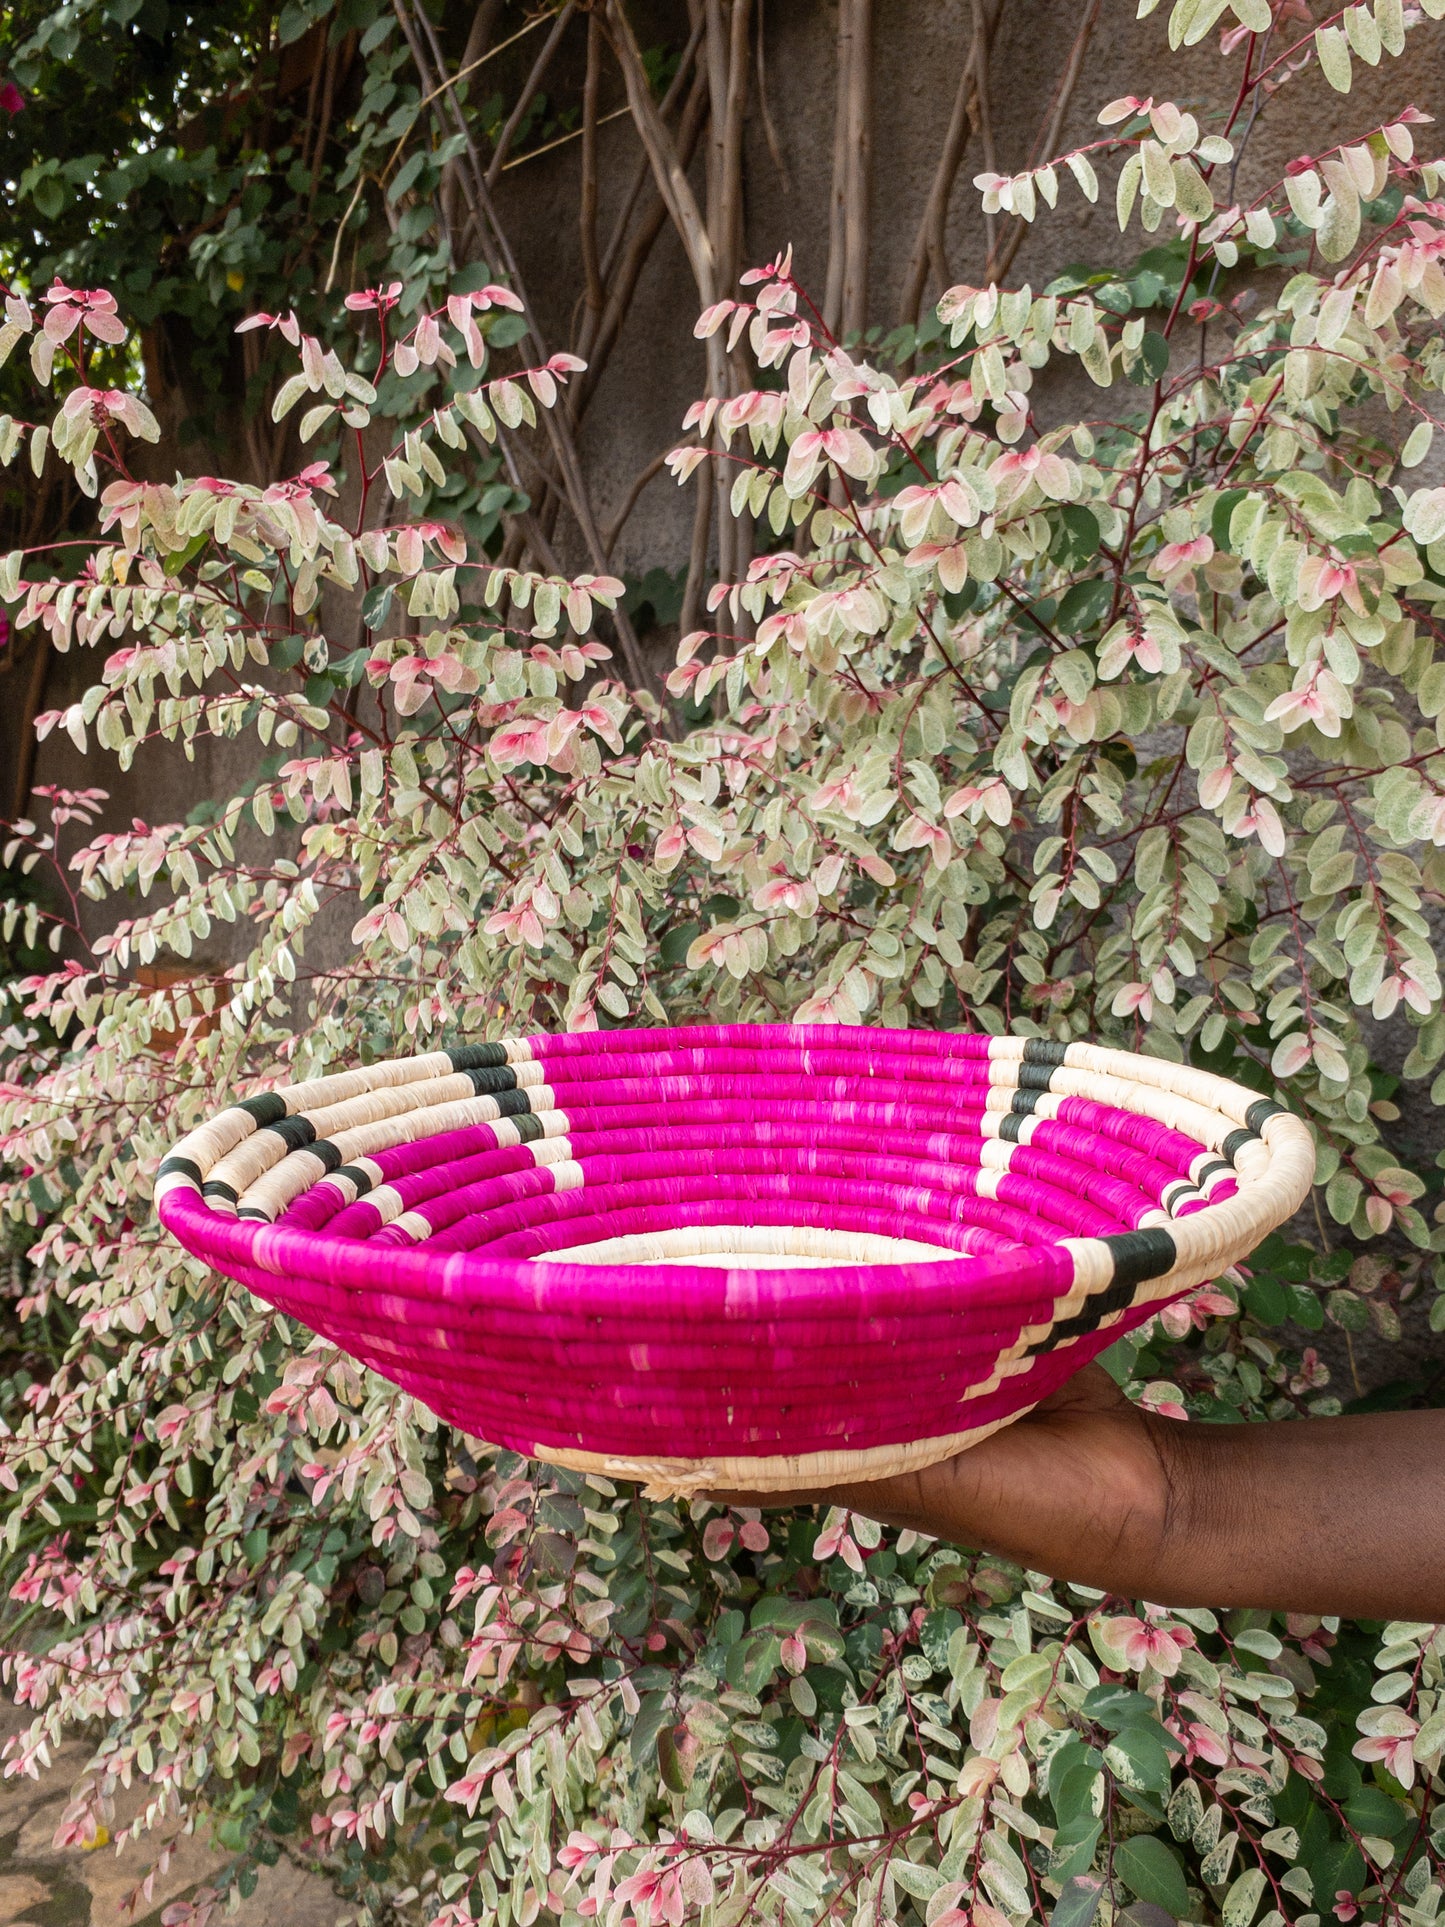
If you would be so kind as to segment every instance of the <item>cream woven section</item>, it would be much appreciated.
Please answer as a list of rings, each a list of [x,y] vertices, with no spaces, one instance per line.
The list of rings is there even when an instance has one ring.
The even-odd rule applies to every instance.
[[[706,1225],[602,1240],[535,1257],[532,1263],[654,1265],[670,1263],[776,1269],[866,1264],[895,1264],[952,1260],[961,1255],[953,1249],[926,1242],[862,1232],[843,1232],[804,1226]]]

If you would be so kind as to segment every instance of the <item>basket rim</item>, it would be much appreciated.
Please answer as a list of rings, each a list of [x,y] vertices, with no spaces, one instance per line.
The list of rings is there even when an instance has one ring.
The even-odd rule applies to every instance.
[[[1139,1231],[1060,1239],[1011,1251],[899,1263],[825,1264],[810,1268],[661,1262],[644,1266],[568,1261],[564,1255],[512,1256],[389,1245],[383,1254],[303,1227],[235,1219],[211,1208],[196,1185],[172,1170],[157,1188],[158,1215],[188,1249],[221,1265],[244,1261],[278,1277],[297,1276],[357,1295],[458,1306],[479,1298],[530,1312],[637,1320],[684,1306],[698,1319],[781,1318],[789,1324],[827,1308],[836,1316],[849,1301],[878,1310],[897,1298],[919,1312],[965,1298],[977,1308],[1080,1280],[1087,1298],[1142,1262]],[[1302,1202],[1314,1179],[1314,1140],[1301,1118],[1233,1081],[1159,1058],[1083,1043],[1062,1048],[1062,1059],[1169,1092],[1180,1082],[1227,1117],[1269,1111],[1251,1132],[1268,1154],[1264,1169],[1230,1196],[1166,1225],[1175,1262],[1136,1280],[1146,1301],[1175,1296],[1237,1261]],[[606,1038],[601,1051],[692,1048],[725,1040],[863,1050],[902,1046],[901,1055],[922,1055],[919,1041],[979,1036],[992,1065],[1024,1061],[1030,1038],[863,1027],[739,1025],[636,1029],[568,1036],[565,1056]],[[282,1089],[288,1101],[336,1081],[325,1078]],[[181,1156],[192,1132],[161,1166]],[[367,1277],[384,1266],[384,1280]]]

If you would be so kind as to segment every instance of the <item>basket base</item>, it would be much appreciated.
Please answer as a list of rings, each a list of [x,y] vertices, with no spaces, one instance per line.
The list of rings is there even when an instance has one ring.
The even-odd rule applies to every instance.
[[[567,1469],[643,1484],[643,1496],[652,1499],[678,1498],[686,1500],[716,1492],[789,1495],[896,1477],[935,1464],[979,1443],[1033,1409],[1032,1402],[1000,1418],[952,1435],[875,1448],[765,1457],[719,1456],[706,1462],[681,1459],[631,1459],[562,1448],[533,1447],[532,1456]]]

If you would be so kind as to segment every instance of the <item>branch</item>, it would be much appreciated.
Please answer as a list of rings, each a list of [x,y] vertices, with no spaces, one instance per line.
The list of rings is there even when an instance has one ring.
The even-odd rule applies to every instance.
[[[755,61],[758,97],[766,140],[785,195],[792,197],[792,184],[778,133],[772,116],[766,83],[764,16],[765,0],[758,0]]]
[[[578,422],[596,390],[629,309],[638,282],[669,212],[661,195],[655,193],[611,283],[600,318],[586,313],[577,351],[589,366],[568,389],[571,418]],[[677,152],[684,169],[692,162],[706,113],[708,92],[705,73],[698,73],[678,128]],[[604,261],[604,275],[610,270]]]
[[[586,72],[584,81],[579,219],[580,246],[584,273],[586,303],[593,316],[600,315],[604,297],[598,249],[597,221],[598,217],[597,134],[602,40],[601,27],[595,15],[589,15]]]
[[[686,249],[701,305],[710,307],[717,300],[717,263],[708,231],[674,145],[654,102],[634,35],[619,0],[606,0],[606,18],[611,28],[614,51],[623,74],[629,102],[660,193]]]
[[[603,542],[609,558],[624,527],[646,488],[665,466],[671,446],[652,459],[633,482],[616,516],[603,534]]]
[[[956,179],[971,134],[980,129],[987,114],[986,94],[989,50],[1002,12],[1002,0],[996,0],[987,13],[981,0],[974,13],[971,42],[961,73],[950,119],[934,178],[920,219],[898,309],[898,324],[917,326],[930,266],[941,294],[951,285],[952,275],[947,262],[945,239],[946,221]]]
[[[498,218],[469,126],[451,91],[446,91],[434,112],[449,111],[464,141],[471,175],[472,213],[479,226],[491,232],[494,254],[523,305],[528,333],[538,361],[550,358],[513,251]],[[567,411],[550,407],[539,412],[560,473],[569,508],[584,539],[593,568],[605,574],[606,557],[582,477]],[[423,7],[410,14],[403,0],[393,0],[393,8],[406,38],[423,88],[432,91],[431,68],[422,41],[424,35],[430,43],[431,54],[440,72],[441,53],[434,28]],[[619,605],[612,615],[633,687],[648,688],[648,681],[637,639],[626,611]]]
[[[512,142],[532,103],[575,10],[577,0],[566,0],[525,82],[512,111],[502,129],[485,176],[485,184],[489,190],[494,189],[503,167]]]
[[[1030,155],[1030,165],[1034,165],[1053,154],[1058,144],[1071,99],[1079,78],[1089,43],[1100,12],[1101,0],[1091,0],[1079,25],[1064,73],[1056,90],[1049,119]],[[989,282],[999,281],[1006,275],[1022,243],[1027,223],[1016,219],[1000,253],[991,247],[984,277]]]
[[[638,159],[632,180],[621,204],[614,227],[602,260],[603,277],[609,274],[621,251],[638,197],[650,172],[649,159],[645,147]],[[660,116],[666,121],[689,76],[701,42],[704,28],[700,17],[693,27],[671,83],[659,107]]]
[[[867,308],[872,129],[871,48],[872,0],[840,0],[828,269],[824,306],[825,325],[836,338],[864,332]]]

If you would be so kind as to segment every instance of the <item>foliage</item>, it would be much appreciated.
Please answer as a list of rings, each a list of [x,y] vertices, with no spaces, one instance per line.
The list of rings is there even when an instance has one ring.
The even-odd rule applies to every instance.
[[[364,1897],[454,1927],[473,1920],[977,1922],[1178,1917],[1244,1927],[1366,1912],[1426,1927],[1439,1910],[1445,1642],[1435,1628],[1139,1607],[847,1516],[770,1518],[657,1502],[468,1441],[171,1248],[144,1208],[158,1155],[227,1089],[308,1076],[458,1032],[776,1015],[1101,1035],[1275,1088],[1315,1126],[1327,1211],[1354,1235],[1400,1231],[1417,1252],[1402,1268],[1277,1243],[1114,1360],[1157,1410],[1270,1418],[1334,1409],[1317,1356],[1288,1351],[1281,1321],[1388,1329],[1442,1242],[1420,1209],[1428,1184],[1381,1137],[1397,1110],[1372,1056],[1376,1020],[1403,1017],[1413,1080],[1445,1056],[1445,1022],[1426,913],[1441,903],[1445,836],[1445,488],[1413,485],[1444,374],[1445,208],[1408,111],[1295,169],[1247,208],[1217,205],[1247,112],[1278,67],[1317,52],[1332,80],[1406,43],[1392,0],[1270,52],[1264,0],[1238,0],[1225,37],[1245,67],[1236,109],[1209,122],[1161,100],[1113,102],[1101,141],[1060,163],[1086,195],[1112,169],[1120,218],[1154,238],[1130,273],[1070,273],[1045,290],[953,289],[936,354],[890,368],[831,338],[783,257],[708,308],[698,332],[754,359],[752,384],[698,403],[676,472],[715,463],[771,548],[710,598],[718,630],[684,636],[665,702],[611,672],[618,580],[514,567],[444,510],[522,428],[552,424],[576,357],[533,357],[500,281],[403,306],[393,283],[348,298],[354,347],[327,346],[288,312],[254,318],[299,364],[273,402],[309,445],[299,473],[265,483],[136,480],[127,450],[158,432],[147,402],[93,357],[125,348],[112,297],[56,285],[34,306],[14,293],[1,343],[56,392],[50,420],[10,424],[4,455],[67,465],[102,529],[80,578],[19,550],[0,563],[0,594],[60,648],[112,649],[85,698],[40,722],[130,764],[151,741],[253,740],[254,780],[180,823],[93,834],[99,793],[51,791],[6,855],[53,893],[16,899],[4,934],[64,958],[16,981],[5,1039],[6,1211],[30,1232],[17,1313],[60,1353],[8,1377],[8,1675],[36,1716],[12,1763],[31,1770],[70,1724],[96,1735],[67,1825],[90,1839],[132,1778],[152,1789],[135,1831],[167,1838],[207,1817],[247,1871],[300,1836]],[[1082,363],[1101,414],[1042,432],[1030,398],[1045,368]],[[1001,212],[1053,204],[1063,176],[1052,166],[980,185]],[[222,974],[183,961],[230,929],[237,960]],[[1224,9],[1180,0],[1176,38],[1209,32]],[[82,897],[119,913],[90,942]],[[332,649],[351,613],[367,640]]]

